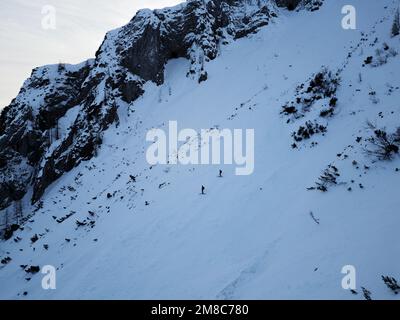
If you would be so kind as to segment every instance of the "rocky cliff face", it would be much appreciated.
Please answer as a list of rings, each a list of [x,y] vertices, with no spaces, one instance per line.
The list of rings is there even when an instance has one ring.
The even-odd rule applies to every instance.
[[[283,7],[291,11],[295,10],[306,9],[310,11],[315,11],[319,9],[319,7],[323,5],[323,0],[275,0],[276,5],[279,7]]]
[[[141,10],[126,26],[108,33],[96,54],[96,58],[75,66],[68,65],[46,66],[33,70],[31,77],[25,82],[19,94],[1,114],[0,119],[0,209],[6,208],[14,201],[21,199],[32,189],[31,203],[37,202],[51,183],[84,161],[93,157],[102,140],[102,132],[112,125],[118,125],[118,107],[122,102],[131,103],[144,93],[143,85],[148,80],[162,85],[164,79],[164,67],[167,61],[174,58],[183,57],[190,60],[190,67],[186,75],[200,82],[207,80],[207,62],[216,58],[221,45],[256,32],[260,27],[268,25],[277,13],[276,5],[290,9],[316,2],[307,0],[276,0],[276,3],[266,0],[191,0],[175,7],[158,10]]]

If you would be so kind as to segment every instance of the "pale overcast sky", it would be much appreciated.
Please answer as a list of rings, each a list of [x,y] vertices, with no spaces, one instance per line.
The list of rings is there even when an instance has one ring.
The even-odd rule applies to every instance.
[[[30,74],[33,68],[42,65],[61,62],[72,63],[78,63],[94,56],[107,31],[124,25],[132,18],[137,10],[143,8],[159,8],[176,5],[184,0],[45,0],[0,0],[0,109],[6,106],[17,94],[23,82]],[[42,9],[47,6],[53,6],[56,10],[56,30],[42,29],[42,23],[43,18]]]

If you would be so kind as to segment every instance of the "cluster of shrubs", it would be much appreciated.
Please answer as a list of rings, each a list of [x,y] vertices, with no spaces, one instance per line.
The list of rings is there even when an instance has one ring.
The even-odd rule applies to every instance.
[[[313,12],[319,10],[320,8],[323,4],[323,0],[306,0],[305,3],[305,8],[310,11]]]
[[[94,228],[95,224],[95,221],[93,220],[88,219],[88,220],[86,219],[82,221],[78,220],[75,221],[76,225],[76,229],[77,229],[81,227],[89,226],[90,228]]]
[[[370,65],[373,67],[378,67],[384,65],[388,62],[388,59],[394,57],[398,55],[398,53],[395,49],[390,47],[387,43],[384,43],[381,48],[376,49],[375,54],[375,56],[368,56],[364,61],[364,66],[366,65]]]
[[[398,284],[396,279],[392,277],[388,276],[382,276],[382,279],[388,288],[394,292],[397,295],[400,290],[400,285]]]
[[[323,192],[327,192],[329,187],[338,184],[337,178],[341,176],[337,167],[331,164],[326,168],[318,179],[318,181],[314,183],[317,186],[308,188],[308,190],[318,190]]]
[[[316,74],[309,80],[308,84],[302,84],[297,87],[296,92],[296,97],[295,101],[290,102],[283,106],[282,109],[281,114],[288,115],[292,115],[296,118],[303,117],[305,112],[309,111],[313,104],[322,99],[329,99],[329,108],[321,111],[320,116],[325,117],[332,115],[337,103],[337,99],[335,95],[340,81],[338,73],[334,74],[324,66],[321,71]]]
[[[369,155],[379,160],[391,160],[395,155],[399,154],[400,148],[400,126],[396,131],[392,133],[388,133],[385,129],[379,129],[374,125],[369,122],[367,124],[368,128],[372,131],[373,135],[367,139],[368,144],[365,149],[365,152]]]
[[[305,126],[300,126],[297,131],[292,133],[292,136],[296,143],[297,142],[301,142],[301,141],[310,139],[313,135],[318,134],[325,134],[327,131],[327,127],[316,122],[307,121],[304,125]]]
[[[329,102],[329,106],[328,108],[321,111],[320,114],[321,117],[329,117],[333,115],[335,110],[335,108],[337,104],[338,99],[336,97],[332,97]]]
[[[385,284],[393,293],[397,295],[398,294],[400,290],[400,286],[397,281],[394,277],[387,276],[383,276],[382,274],[382,279]],[[363,295],[366,300],[372,300],[372,295],[371,291],[370,291],[364,287],[361,287]],[[353,294],[357,294],[358,293],[354,290],[350,290]]]
[[[97,217],[96,213],[92,211],[88,211],[88,217],[82,221],[78,220],[75,221],[76,226],[76,230],[77,229],[81,227],[85,227],[94,228],[96,223],[95,218]]]

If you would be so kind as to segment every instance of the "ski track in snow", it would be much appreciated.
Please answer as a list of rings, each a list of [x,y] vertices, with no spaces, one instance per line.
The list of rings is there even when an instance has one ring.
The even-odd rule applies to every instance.
[[[217,294],[216,299],[227,300],[236,300],[241,298],[239,292],[241,285],[247,283],[251,278],[252,280],[261,269],[267,268],[268,264],[268,259],[270,250],[274,248],[278,241],[274,241],[264,253],[260,256],[249,266],[241,271],[238,277],[228,284],[221,292]]]

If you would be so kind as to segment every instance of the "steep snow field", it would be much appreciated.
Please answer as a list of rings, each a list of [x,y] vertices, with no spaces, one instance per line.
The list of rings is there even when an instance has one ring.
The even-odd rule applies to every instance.
[[[50,186],[44,195],[43,204],[22,230],[14,234],[22,240],[0,242],[0,259],[9,256],[13,261],[0,267],[0,299],[215,299],[363,299],[361,286],[371,291],[373,299],[399,299],[383,284],[382,274],[400,278],[399,208],[400,162],[398,155],[393,161],[377,161],[363,152],[363,142],[356,143],[357,137],[368,138],[367,120],[393,131],[400,123],[400,56],[390,57],[383,66],[363,65],[364,60],[385,43],[400,52],[400,37],[390,38],[390,28],[398,1],[386,0],[376,1],[352,0],[357,12],[357,30],[343,30],[341,9],[348,1],[325,1],[319,12],[294,12],[282,11],[277,19],[258,33],[222,47],[220,57],[206,64],[209,80],[200,84],[184,76],[189,66],[185,59],[172,60],[167,66],[164,86],[147,83],[145,95],[130,106],[119,104],[120,125],[108,130],[97,157],[80,165]],[[251,176],[235,176],[235,165],[215,166],[149,165],[145,160],[147,130],[159,127],[167,131],[169,120],[177,120],[179,128],[235,128],[255,130],[255,170]],[[334,73],[341,68],[335,113],[331,118],[320,118],[318,103],[302,118],[286,123],[289,117],[281,114],[282,106],[294,99],[296,87],[320,71],[323,65]],[[293,150],[291,134],[307,121],[315,119],[327,127],[327,133],[301,142]],[[54,265],[57,269],[57,290],[42,290],[42,274],[28,275],[19,265]],[[309,189],[330,163],[339,169],[338,185],[330,187],[326,193]],[[341,288],[342,268],[352,264],[357,270],[357,295]],[[61,128],[67,128],[71,118],[80,111],[73,108],[63,120]],[[94,221],[93,226],[77,227],[76,221]],[[55,220],[73,212],[72,216],[60,223]],[[206,195],[200,195],[202,185],[206,186]],[[40,239],[33,243],[31,239],[36,233]],[[219,169],[223,170],[224,178],[218,178]],[[28,195],[24,207],[29,207]],[[310,211],[319,222],[313,221]]]

